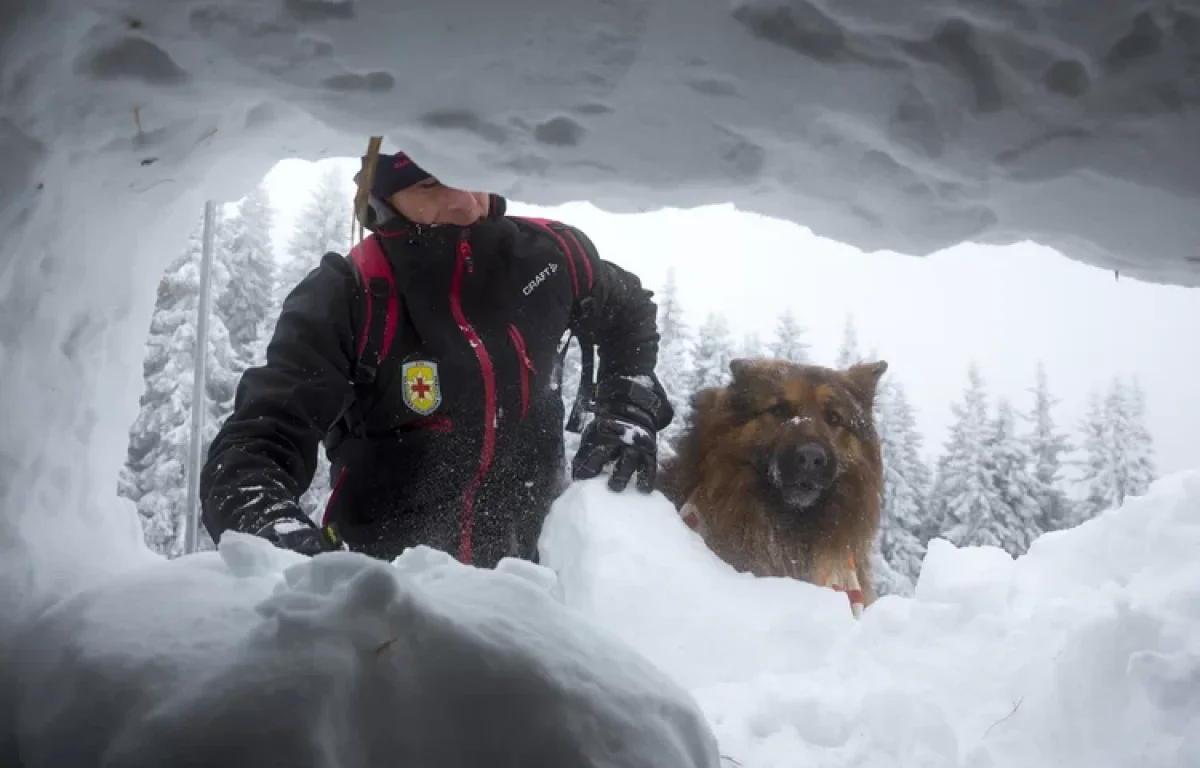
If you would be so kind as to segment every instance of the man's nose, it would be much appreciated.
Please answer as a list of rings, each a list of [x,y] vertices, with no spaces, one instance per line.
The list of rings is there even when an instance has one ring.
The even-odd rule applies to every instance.
[[[451,195],[448,207],[454,211],[470,211],[478,209],[479,205],[477,197],[474,193],[463,190],[457,190]]]

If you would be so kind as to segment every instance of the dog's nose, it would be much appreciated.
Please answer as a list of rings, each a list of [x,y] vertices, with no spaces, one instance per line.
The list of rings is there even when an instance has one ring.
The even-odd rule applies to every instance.
[[[811,443],[796,448],[798,467],[803,471],[821,471],[828,464],[828,454],[824,447],[815,443]]]
[[[811,442],[790,447],[783,457],[780,468],[783,479],[789,485],[800,485],[812,488],[824,488],[831,482],[834,474],[833,462],[828,450],[821,443]]]

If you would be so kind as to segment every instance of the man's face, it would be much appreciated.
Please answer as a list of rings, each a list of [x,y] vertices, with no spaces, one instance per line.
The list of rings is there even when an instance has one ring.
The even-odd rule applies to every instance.
[[[402,215],[417,224],[449,224],[461,226],[468,226],[485,217],[489,206],[489,195],[482,192],[472,192],[443,185],[435,178],[430,178],[392,195],[388,202]]]

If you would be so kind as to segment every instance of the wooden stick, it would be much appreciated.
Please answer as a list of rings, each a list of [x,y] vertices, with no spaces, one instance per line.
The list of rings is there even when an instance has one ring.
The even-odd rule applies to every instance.
[[[359,175],[359,181],[354,201],[354,207],[351,231],[351,249],[365,237],[363,222],[366,218],[366,213],[369,206],[369,198],[373,183],[373,179],[382,141],[382,136],[372,136],[369,140],[364,166]]]

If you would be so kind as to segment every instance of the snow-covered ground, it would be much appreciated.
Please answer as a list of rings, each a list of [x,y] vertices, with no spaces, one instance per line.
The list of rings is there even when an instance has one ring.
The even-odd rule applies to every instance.
[[[550,594],[554,574],[524,561],[508,561],[493,572],[462,566],[448,555],[425,548],[411,550],[391,565],[358,554],[334,553],[311,559],[275,548],[260,539],[234,534],[212,552],[136,567],[91,584],[27,626],[5,661],[0,710],[12,716],[0,726],[0,765],[25,768],[193,766],[349,768],[383,766],[557,766],[585,768],[718,768],[717,746],[695,703],[679,686],[628,647],[561,606]]]
[[[661,496],[611,495],[602,478],[573,486],[556,504],[542,534],[544,566],[508,561],[493,572],[470,568],[422,547],[388,565],[341,552],[309,560],[236,535],[217,552],[130,568],[60,604],[29,627],[1,689],[0,704],[15,716],[0,734],[0,765],[50,766],[286,765],[328,768],[385,765],[511,765],[820,768],[1191,768],[1200,758],[1200,471],[1159,480],[1150,493],[1073,530],[1046,535],[1016,562],[1001,551],[933,545],[914,598],[884,597],[854,621],[843,595],[802,583],[738,575],[710,554]]]
[[[991,548],[956,549],[940,539],[932,543],[914,598],[883,597],[854,622],[842,595],[795,582],[742,577],[712,557],[659,501],[627,498],[616,504],[586,487],[575,487],[559,504],[542,535],[547,565],[559,571],[559,588],[567,603],[627,640],[694,694],[716,729],[722,751],[748,768],[815,766],[823,768],[1186,768],[1200,762],[1200,471],[1163,478],[1148,494],[1075,529],[1044,535],[1022,559]]]

